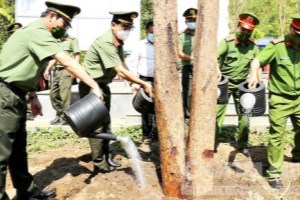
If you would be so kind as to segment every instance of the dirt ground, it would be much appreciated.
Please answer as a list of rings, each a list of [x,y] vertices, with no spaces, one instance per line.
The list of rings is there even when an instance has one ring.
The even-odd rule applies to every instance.
[[[88,147],[79,144],[50,150],[45,153],[37,153],[29,155],[29,168],[35,179],[37,184],[42,188],[48,187],[57,189],[57,196],[53,199],[58,200],[159,200],[161,199],[166,200],[177,199],[164,197],[162,192],[159,165],[159,161],[157,145],[153,145],[152,154],[149,147],[144,144],[138,145],[138,149],[142,159],[142,165],[146,182],[146,186],[139,189],[132,170],[131,163],[125,152],[117,143],[112,144],[115,156],[114,159],[123,165],[110,173],[93,173],[93,168]],[[286,156],[284,164],[284,171],[283,178],[285,186],[284,190],[278,191],[270,188],[263,177],[267,165],[266,158],[266,147],[251,147],[251,157],[248,157],[236,151],[232,146],[227,143],[223,143],[218,146],[218,151],[214,156],[214,165],[213,169],[214,179],[214,185],[213,190],[204,197],[198,198],[206,200],[210,199],[223,200],[274,200],[278,199],[293,200],[300,199],[300,163],[294,163],[290,162],[290,149],[286,150]],[[15,192],[8,176],[7,191],[12,198]]]

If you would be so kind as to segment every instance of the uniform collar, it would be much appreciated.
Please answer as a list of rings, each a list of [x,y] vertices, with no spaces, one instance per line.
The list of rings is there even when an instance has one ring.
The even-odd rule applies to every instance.
[[[234,41],[236,46],[240,44],[242,46],[248,46],[250,41],[248,40],[242,43],[241,43],[236,37]]]
[[[185,29],[184,33],[190,34],[190,35],[194,36],[195,32],[195,30],[191,30],[187,28],[188,29]]]

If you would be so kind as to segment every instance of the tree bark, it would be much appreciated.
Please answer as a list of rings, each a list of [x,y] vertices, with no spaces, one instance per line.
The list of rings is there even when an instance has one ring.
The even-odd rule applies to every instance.
[[[216,56],[217,48],[217,38],[218,16],[219,0],[204,1],[198,0],[198,12],[194,54],[195,59],[193,71],[193,80],[191,106],[190,127],[188,136],[187,153],[187,171],[188,169],[187,182],[189,190],[184,190],[188,192],[187,196],[198,197],[204,195],[212,189],[213,185],[213,173],[212,169],[213,165],[213,155],[215,131],[216,115],[217,89],[217,60]]]
[[[176,1],[160,0],[153,0],[154,22],[154,36],[155,38],[154,47],[155,67],[154,90],[155,110],[157,119],[157,124],[159,135],[160,154],[163,192],[166,196],[181,197],[181,186],[184,181],[185,148],[184,135],[184,126],[183,111],[179,75],[177,68],[177,6]]]

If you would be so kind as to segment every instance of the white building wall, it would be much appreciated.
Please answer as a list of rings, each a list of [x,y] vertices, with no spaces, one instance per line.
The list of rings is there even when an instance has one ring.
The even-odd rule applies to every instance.
[[[94,40],[98,37],[104,32],[109,29],[112,15],[107,12],[112,11],[136,11],[140,13],[140,0],[130,0],[130,2],[122,0],[72,0],[74,1],[66,0],[61,0],[56,2],[69,3],[75,5],[81,8],[81,13],[73,19],[72,23],[72,27],[69,31],[70,35],[78,38],[81,50],[87,50]],[[41,13],[46,10],[45,0],[16,0],[16,21],[21,23],[25,25],[34,20],[40,17]],[[140,39],[139,35],[140,23],[140,16],[135,20],[135,24],[136,28],[132,32],[125,44],[125,49],[130,49],[132,43]]]
[[[138,11],[140,14],[140,0],[130,0],[128,1],[122,0],[61,0],[58,2],[62,2],[74,4],[81,8],[81,13],[73,19],[72,25],[72,29],[69,30],[70,35],[78,38],[80,46],[82,50],[87,50],[94,40],[109,28],[112,17],[108,12],[111,11]],[[25,25],[38,18],[39,18],[41,13],[46,10],[45,0],[16,0],[16,21]],[[228,0],[220,0],[218,37],[218,41],[229,33],[228,24]],[[198,0],[177,0],[178,26],[178,30],[180,31],[186,28],[183,16],[182,15],[185,10],[191,7],[197,8]],[[135,28],[128,39],[125,43],[125,50],[129,50],[132,49],[140,38],[139,34],[140,32],[140,15],[135,21]]]

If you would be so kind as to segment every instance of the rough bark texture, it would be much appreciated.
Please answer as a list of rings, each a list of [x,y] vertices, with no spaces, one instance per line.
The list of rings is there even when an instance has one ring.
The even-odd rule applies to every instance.
[[[187,151],[187,169],[188,171],[186,196],[198,197],[204,195],[212,189],[213,185],[213,175],[212,171],[213,161],[213,154],[215,130],[217,93],[217,75],[216,71],[217,67],[216,53],[217,47],[217,39],[218,7],[219,3],[218,0],[204,1],[198,0],[198,13],[194,55],[195,56],[193,72],[193,79],[191,107],[190,126],[188,138]]]
[[[159,138],[163,191],[166,196],[179,197],[181,196],[181,186],[184,181],[184,174],[185,154],[184,150],[185,146],[184,139],[184,124],[179,75],[177,68],[177,12],[176,1],[166,0],[153,0],[154,20],[154,31],[155,41],[154,45],[155,57],[155,82],[154,84],[155,108],[157,119],[157,125],[159,134]]]

